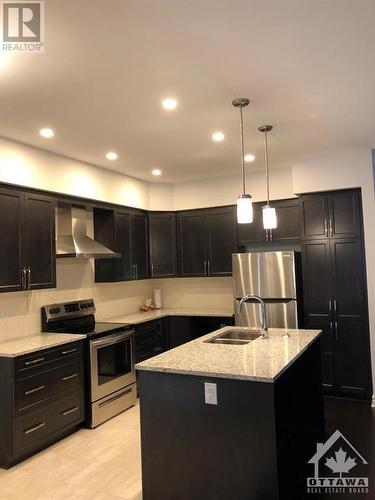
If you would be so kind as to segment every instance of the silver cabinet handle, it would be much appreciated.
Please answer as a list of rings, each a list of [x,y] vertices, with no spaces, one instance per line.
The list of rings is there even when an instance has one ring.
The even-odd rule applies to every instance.
[[[24,431],[25,434],[29,434],[34,432],[44,427],[46,424],[47,423],[43,422],[33,427],[28,429]]]
[[[331,238],[333,235],[333,220],[331,217],[329,220],[329,231]]]
[[[327,218],[324,218],[324,233],[327,238],[328,236],[328,222]]]
[[[25,366],[32,365],[43,361],[46,359],[43,357],[30,361],[26,361],[25,363]]]
[[[21,270],[21,286],[22,290],[26,290],[26,269],[24,266]]]
[[[331,338],[333,341],[334,337],[334,332],[333,321],[330,321],[329,324],[330,324]]]
[[[46,387],[45,385],[41,385],[41,386],[34,388],[24,392],[25,395],[29,395],[42,390]]]
[[[337,303],[336,299],[334,300],[333,301],[333,306],[335,314],[337,313]]]
[[[66,351],[62,351],[62,353],[60,354],[65,355],[78,351],[77,350],[77,348],[74,348]]]
[[[154,265],[152,262],[151,267],[151,273],[153,277],[154,274]]]
[[[73,407],[62,412],[61,414],[62,416],[66,416],[70,414],[79,410],[79,408],[75,406],[76,407]]]
[[[138,266],[139,265],[135,264],[136,275],[136,279],[138,279]]]
[[[30,290],[31,286],[31,269],[29,266],[27,269],[27,289]]]
[[[338,340],[338,322],[339,321],[335,320],[335,336],[337,342]]]
[[[73,374],[66,376],[62,377],[62,379],[60,380],[64,381],[73,379],[77,377],[78,375],[78,373],[73,373]]]
[[[208,276],[211,276],[211,262],[212,261],[208,260]]]
[[[269,238],[268,229],[266,229],[265,232],[265,240],[267,244],[269,242]]]
[[[207,275],[207,262],[205,259],[204,264],[204,273],[206,277]]]
[[[329,312],[331,313],[332,311],[332,301],[330,298],[328,301]]]

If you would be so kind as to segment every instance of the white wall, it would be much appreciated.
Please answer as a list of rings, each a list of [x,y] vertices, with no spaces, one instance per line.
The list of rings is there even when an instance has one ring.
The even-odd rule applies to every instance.
[[[241,187],[240,176],[238,171],[237,175],[212,179],[206,179],[176,184],[173,187],[173,205],[175,210],[235,204],[237,198],[240,193]],[[270,181],[271,185],[270,194],[271,198],[279,199],[293,197],[292,172],[292,167],[287,168],[276,168],[270,171]],[[247,192],[250,193],[255,201],[262,201],[266,199],[265,178],[265,173],[261,171],[251,172],[251,168],[247,168]]]
[[[152,280],[152,284],[153,288],[161,288],[162,292],[162,299],[163,307],[170,308],[177,308],[181,309],[194,308],[202,309],[206,306],[209,309],[233,309],[233,300],[232,277],[223,277],[221,278],[175,278],[159,280]]]
[[[0,137],[0,181],[13,184],[52,191],[136,207],[147,209],[149,202],[148,183],[72,159],[54,154]]]

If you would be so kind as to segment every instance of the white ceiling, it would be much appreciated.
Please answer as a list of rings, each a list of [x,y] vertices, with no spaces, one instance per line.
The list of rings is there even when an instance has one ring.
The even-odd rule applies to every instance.
[[[257,127],[267,122],[276,126],[270,138],[271,160],[274,166],[286,165],[315,153],[340,148],[371,147],[375,145],[375,115],[374,104],[375,82],[375,1],[368,0],[46,0],[45,7],[46,50],[44,54],[17,54],[3,60],[0,71],[0,135],[143,179],[152,181],[151,169],[157,167],[163,170],[162,182],[172,182],[239,173],[238,111],[231,106],[233,97],[246,96],[252,101],[245,113],[246,150],[258,158],[248,169],[263,168],[263,141]],[[161,108],[160,99],[171,96],[178,98],[179,106],[175,112],[167,112]],[[56,130],[56,136],[49,140],[40,138],[37,131],[46,125]],[[211,132],[223,129],[227,139],[221,143],[212,143]],[[115,150],[120,156],[116,162],[107,161],[105,152]]]

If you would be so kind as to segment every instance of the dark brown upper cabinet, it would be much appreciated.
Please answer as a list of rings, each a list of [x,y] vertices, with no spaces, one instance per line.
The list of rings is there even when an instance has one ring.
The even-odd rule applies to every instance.
[[[298,240],[300,236],[299,208],[300,200],[299,198],[294,198],[292,199],[288,199],[271,202],[271,206],[275,207],[277,218],[277,228],[269,231],[271,243],[285,242]]]
[[[300,207],[301,237],[305,239],[337,238],[350,237],[359,237],[361,234],[361,226],[360,222],[361,218],[360,206],[361,206],[360,194],[358,190],[348,190],[326,193],[321,193],[306,195],[302,195]]]
[[[151,212],[148,219],[149,229],[150,272],[152,278],[164,278],[177,276],[177,261],[176,238],[176,216],[174,213],[158,212]]]
[[[53,199],[45,196],[0,187],[0,230],[2,237],[2,242],[0,246],[0,291],[5,292],[34,289],[52,288],[56,286],[55,224],[55,203]]]
[[[277,220],[277,229],[265,230],[263,227],[262,208],[266,202],[258,202],[253,204],[253,222],[249,224],[238,224],[238,244],[242,246],[261,246],[268,244],[276,243],[280,244],[298,240],[300,236],[299,207],[299,198],[271,201],[270,205],[276,208]]]
[[[237,224],[238,240],[238,244],[243,246],[262,245],[266,242],[266,235],[265,231],[263,227],[262,214],[262,203],[253,203],[253,222],[248,224]]]
[[[237,247],[236,234],[235,211],[234,206],[208,209],[185,211],[177,213],[178,235],[179,275],[184,277],[205,276],[224,276],[231,275],[232,271],[232,253],[236,252]]]
[[[115,210],[99,208],[94,208],[94,229],[95,239],[99,242],[111,248],[116,252],[121,254],[121,258],[107,259],[95,259],[95,282],[112,282],[142,279],[149,277],[148,268],[148,252],[147,217],[145,213],[128,210]]]

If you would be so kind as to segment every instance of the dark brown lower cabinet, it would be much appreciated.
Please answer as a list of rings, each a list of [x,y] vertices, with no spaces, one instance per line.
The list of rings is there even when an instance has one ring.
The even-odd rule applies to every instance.
[[[26,458],[39,451],[78,428],[84,421],[85,415],[83,341],[77,341],[58,347],[39,351],[26,355],[13,358],[0,358],[0,467],[8,468]]]
[[[319,341],[315,341],[303,354],[282,373],[274,383],[212,377],[209,372],[205,376],[143,371],[139,371],[141,411],[142,479],[143,500],[262,500],[303,499],[306,491],[306,476],[299,472],[315,450],[317,443],[324,439],[324,411],[320,376]],[[215,383],[217,387],[218,405],[205,404],[205,382]]]
[[[135,328],[135,358],[137,363],[202,336],[214,331],[225,326],[233,325],[233,317],[197,316],[171,316],[138,324]]]

